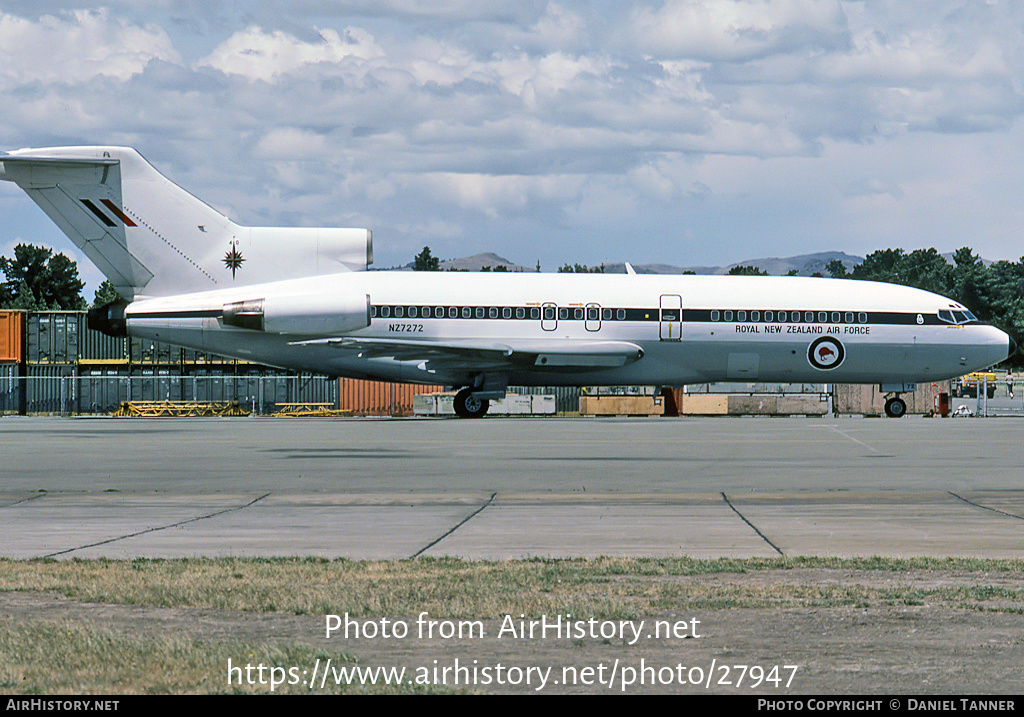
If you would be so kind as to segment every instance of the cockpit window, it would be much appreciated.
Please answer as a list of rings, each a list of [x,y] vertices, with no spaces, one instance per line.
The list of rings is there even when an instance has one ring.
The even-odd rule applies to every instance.
[[[975,315],[967,309],[943,309],[938,311],[937,315],[940,321],[947,323],[958,325],[979,321]]]

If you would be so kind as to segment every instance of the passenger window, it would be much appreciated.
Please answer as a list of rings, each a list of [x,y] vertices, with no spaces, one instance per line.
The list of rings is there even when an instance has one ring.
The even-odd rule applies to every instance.
[[[556,319],[555,307],[545,306],[544,309],[544,320],[548,321]]]
[[[413,306],[414,307],[409,307],[409,318],[416,318],[418,314],[418,312],[417,307]]]
[[[567,320],[569,317],[569,313],[567,308],[560,308],[558,314],[559,312],[559,319],[563,320]]]
[[[378,317],[378,307],[374,305],[374,306],[371,307],[371,316],[374,318]]]
[[[813,323],[814,321],[814,313],[812,312],[805,312],[804,316],[804,320],[809,323]]]
[[[758,311],[752,311],[751,314],[751,321],[756,322],[760,321],[760,312]]]
[[[603,309],[603,320],[610,321],[613,317],[613,310],[605,308],[607,309]]]
[[[502,311],[502,315],[504,319],[511,319],[512,315],[512,309],[509,307],[504,307]]]
[[[516,308],[516,318],[519,319],[524,319],[525,317],[525,309],[521,307],[517,307],[519,308]]]
[[[848,323],[853,323],[854,319],[854,315],[853,312],[846,312],[845,317],[845,322]]]
[[[475,314],[477,319],[481,319],[485,318],[485,311],[484,307],[477,307],[475,311]]]
[[[769,322],[773,321],[773,312],[771,311],[766,311],[765,314],[765,322]]]
[[[381,307],[381,317],[386,318],[390,317],[390,307],[388,306],[385,306]]]
[[[537,320],[540,316],[540,309],[537,307],[532,307],[530,311],[531,319]]]
[[[574,318],[577,320],[582,320],[583,318],[583,313],[584,313],[582,308],[577,308],[575,309],[574,310]]]
[[[403,318],[404,316],[404,307],[402,306],[399,306],[395,307],[395,317],[398,318]]]
[[[733,312],[728,310],[724,312],[724,320],[728,322],[732,321],[733,317]]]
[[[472,318],[472,309],[469,307],[462,307],[462,318],[467,319]]]
[[[838,312],[833,312],[832,315],[832,323],[839,323],[840,319],[840,313]]]
[[[738,311],[737,314],[737,321],[741,322],[745,322],[746,320],[746,311]]]
[[[624,309],[618,309],[617,312],[617,319],[620,320],[625,320],[626,316],[626,313]]]
[[[825,312],[819,312],[818,315],[818,323],[823,323],[827,322],[827,313]]]
[[[781,322],[786,322],[787,320],[787,312],[781,310],[778,314],[778,320]]]
[[[720,317],[720,312],[717,310],[713,310],[711,313],[711,321],[715,322],[719,321]]]
[[[435,318],[444,318],[444,308],[442,307],[436,307],[435,310]]]
[[[592,321],[596,321],[600,319],[600,311],[596,308],[588,308],[587,313],[587,320]]]
[[[859,323],[867,323],[867,314],[861,311],[858,315],[858,319]]]
[[[498,309],[495,307],[491,307],[489,310],[488,314],[490,319],[496,319],[498,316]]]

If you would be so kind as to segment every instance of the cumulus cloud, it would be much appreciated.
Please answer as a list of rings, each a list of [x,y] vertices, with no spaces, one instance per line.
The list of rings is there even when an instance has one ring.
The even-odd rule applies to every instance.
[[[637,44],[643,51],[661,56],[732,62],[749,60],[775,53],[799,51],[804,52],[843,47],[847,38],[846,17],[839,0],[669,0],[657,10],[643,7],[633,13],[630,30]]]
[[[347,28],[343,33],[330,29],[317,30],[321,42],[304,42],[282,31],[266,32],[256,26],[234,34],[220,45],[208,56],[197,63],[197,67],[207,67],[255,80],[271,81],[280,76],[292,74],[308,69],[329,74],[345,75],[347,69],[355,66],[357,74],[367,61],[382,57],[384,53],[370,34],[358,28]]]
[[[4,60],[0,65],[0,88],[9,89],[34,82],[47,83],[76,83],[102,75],[123,80],[141,72],[151,60],[158,59],[177,62],[181,59],[164,29],[152,26],[140,26],[111,19],[105,9],[95,11],[81,10],[56,16],[45,15],[35,20],[0,12],[0,43]]]

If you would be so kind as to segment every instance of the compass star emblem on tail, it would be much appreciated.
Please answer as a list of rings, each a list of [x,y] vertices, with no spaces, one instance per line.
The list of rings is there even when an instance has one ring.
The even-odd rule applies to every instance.
[[[234,244],[232,244],[231,250],[227,252],[222,260],[227,268],[229,268],[232,272],[232,276],[233,280],[237,271],[245,260]]]

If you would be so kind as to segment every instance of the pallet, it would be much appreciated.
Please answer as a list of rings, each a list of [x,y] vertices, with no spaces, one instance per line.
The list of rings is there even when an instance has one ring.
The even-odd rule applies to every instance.
[[[250,411],[241,407],[237,402],[201,402],[179,401],[131,401],[122,403],[119,409],[113,412],[112,416],[123,417],[203,417],[246,416],[250,415]]]

